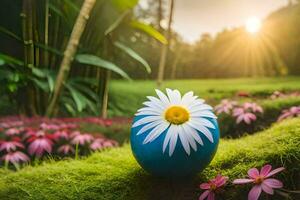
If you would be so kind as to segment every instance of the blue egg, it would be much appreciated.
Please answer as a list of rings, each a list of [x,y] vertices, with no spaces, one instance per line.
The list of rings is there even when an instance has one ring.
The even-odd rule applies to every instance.
[[[151,174],[161,177],[170,177],[174,178],[187,177],[192,176],[200,172],[207,167],[213,158],[217,150],[218,145],[219,141],[219,131],[218,124],[216,120],[211,118],[205,118],[214,124],[215,129],[209,128],[213,138],[213,144],[202,132],[197,131],[203,142],[203,146],[197,143],[197,151],[191,148],[190,151],[190,156],[186,153],[179,137],[177,138],[177,142],[173,154],[170,156],[168,152],[170,144],[168,145],[166,150],[167,151],[163,152],[163,144],[168,128],[157,138],[153,141],[149,143],[143,144],[144,140],[151,130],[148,130],[138,136],[137,133],[145,124],[135,127],[131,128],[131,134],[130,138],[131,146],[132,151],[135,158],[142,168]],[[133,123],[142,118],[146,116],[138,116],[134,118]]]

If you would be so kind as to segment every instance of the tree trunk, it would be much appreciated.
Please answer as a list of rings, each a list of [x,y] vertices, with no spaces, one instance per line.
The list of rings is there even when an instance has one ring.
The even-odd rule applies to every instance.
[[[166,37],[168,42],[167,44],[163,45],[161,53],[160,61],[159,66],[157,80],[157,85],[158,87],[161,86],[163,79],[164,75],[164,71],[167,57],[168,51],[170,45],[171,37],[171,27],[173,18],[174,8],[174,1],[176,0],[170,0],[170,8],[168,21],[168,25]]]
[[[75,53],[76,53],[79,42],[86,25],[88,19],[91,11],[95,4],[96,0],[85,0],[82,6],[79,14],[77,18],[70,37],[68,44],[64,53],[64,56],[62,61],[60,67],[58,75],[56,79],[53,96],[52,97],[48,108],[46,114],[48,117],[52,116],[54,110],[58,101],[58,99],[62,91],[64,82],[65,82],[70,70],[71,66],[71,62],[73,61]]]
[[[178,64],[180,57],[181,52],[181,48],[180,46],[176,48],[177,50],[176,49],[175,59],[171,67],[171,74],[170,78],[173,79],[177,78],[176,77],[177,64]]]

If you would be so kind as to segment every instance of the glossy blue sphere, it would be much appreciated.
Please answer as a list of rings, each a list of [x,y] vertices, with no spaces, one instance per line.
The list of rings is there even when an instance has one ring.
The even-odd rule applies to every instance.
[[[190,155],[187,154],[184,149],[179,138],[177,140],[176,146],[174,152],[170,157],[168,153],[169,145],[163,154],[163,145],[164,139],[166,135],[167,130],[164,131],[160,136],[150,143],[144,144],[142,143],[151,130],[149,130],[139,135],[136,134],[142,127],[146,125],[142,125],[135,127],[131,129],[131,134],[130,138],[131,146],[132,151],[135,158],[142,168],[151,174],[161,177],[166,177],[179,178],[192,176],[202,171],[211,161],[216,153],[219,141],[219,131],[218,124],[216,120],[211,118],[206,118],[209,120],[215,125],[216,129],[209,129],[212,133],[214,142],[212,144],[199,130],[198,133],[201,138],[203,142],[203,146],[197,143],[197,151],[191,150]],[[139,119],[146,116],[138,116],[134,118],[133,123]]]

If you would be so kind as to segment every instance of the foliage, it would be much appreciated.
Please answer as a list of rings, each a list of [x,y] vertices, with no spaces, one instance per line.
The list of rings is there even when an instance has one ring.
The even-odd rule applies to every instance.
[[[54,85],[61,60],[76,17],[79,12],[82,1],[71,1],[67,0],[61,1],[24,1],[18,3],[13,11],[9,13],[6,8],[12,6],[13,2],[4,0],[0,9],[7,16],[0,19],[0,41],[6,44],[0,47],[1,81],[1,91],[9,97],[22,113],[29,115],[43,115],[53,95]],[[84,112],[95,114],[99,114],[105,92],[108,76],[107,71],[115,72],[120,76],[129,79],[128,73],[119,66],[126,67],[126,63],[117,63],[118,57],[124,54],[126,59],[132,59],[133,63],[139,63],[146,68],[146,72],[150,73],[150,66],[143,56],[130,47],[130,43],[123,43],[124,35],[130,35],[141,31],[141,28],[131,25],[137,23],[142,24],[149,37],[153,37],[163,42],[165,38],[149,25],[139,22],[134,18],[133,9],[139,1],[135,0],[125,1],[117,0],[111,1],[103,0],[97,2],[89,20],[79,47],[79,52],[71,69],[69,79],[63,81],[66,87],[60,96],[59,107],[55,109],[55,114],[69,114],[73,115]],[[74,82],[84,82],[83,86]],[[10,17],[10,24],[5,20]],[[22,18],[16,18],[20,13]],[[119,56],[115,53],[118,48]],[[102,24],[96,27],[95,24]]]
[[[266,163],[270,163],[275,167],[284,166],[287,170],[278,176],[283,182],[286,188],[293,189],[299,188],[299,173],[300,167],[298,162],[300,158],[299,146],[300,120],[295,119],[283,122],[265,131],[249,136],[234,140],[222,139],[220,143],[218,151],[215,158],[209,167],[202,172],[195,180],[184,180],[177,182],[153,177],[142,170],[134,159],[131,153],[128,145],[99,153],[96,153],[89,157],[81,160],[68,160],[56,162],[46,162],[40,166],[30,167],[26,167],[17,172],[12,173],[4,170],[0,172],[2,177],[0,181],[0,198],[4,199],[8,198],[15,199],[38,199],[42,198],[69,199],[79,198],[84,199],[147,199],[151,198],[160,199],[170,199],[174,198],[185,199],[197,199],[200,193],[198,186],[199,183],[214,177],[216,173],[222,171],[222,174],[233,179],[243,177],[249,168],[262,166]],[[229,200],[240,199],[247,195],[248,189],[238,187],[230,189],[224,198]]]

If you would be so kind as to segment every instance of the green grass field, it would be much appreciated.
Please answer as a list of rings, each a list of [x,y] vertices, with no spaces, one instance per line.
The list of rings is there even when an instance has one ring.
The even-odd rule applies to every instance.
[[[193,91],[200,97],[205,99],[212,104],[219,103],[220,99],[233,97],[240,91],[249,93],[254,96],[259,97],[265,97],[277,90],[284,91],[293,91],[297,90],[300,91],[300,77],[276,77],[274,78],[249,78],[227,79],[218,79],[196,80],[186,80],[166,81],[161,88],[163,89],[167,87],[174,89],[178,89],[182,92]],[[135,81],[129,82],[120,80],[118,81],[112,81],[110,86],[109,107],[109,112],[110,116],[131,116],[135,113],[137,109],[141,107],[142,102],[146,100],[146,96],[154,95],[156,86],[155,82],[151,81]]]
[[[299,188],[300,152],[300,118],[280,123],[265,131],[250,136],[246,136],[237,140],[229,139],[222,139],[215,158],[206,170],[198,175],[194,180],[184,180],[179,183],[174,181],[157,178],[151,176],[141,169],[132,156],[129,145],[94,154],[86,159],[76,160],[67,160],[55,162],[47,162],[38,166],[32,167],[28,166],[17,172],[13,172],[4,170],[0,170],[0,199],[94,199],[117,200],[136,199],[140,200],[155,199],[196,199],[200,193],[198,187],[199,183],[213,177],[219,172],[230,177],[230,180],[240,177],[244,177],[248,169],[255,166],[259,167],[267,163],[271,163],[274,167],[285,166],[287,170],[278,176],[283,181],[286,189],[295,189]],[[234,187],[230,186],[225,194],[224,199],[231,200],[242,199],[246,198],[249,187]],[[282,199],[282,197],[275,195],[273,199]]]

